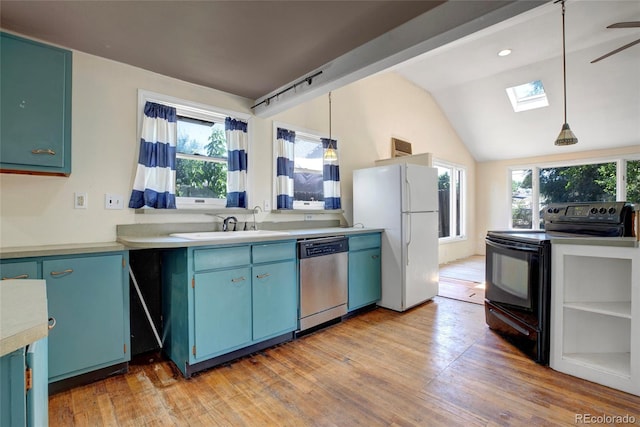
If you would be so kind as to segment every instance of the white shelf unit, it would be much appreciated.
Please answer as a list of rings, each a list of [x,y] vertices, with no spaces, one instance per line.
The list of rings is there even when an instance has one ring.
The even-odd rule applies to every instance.
[[[552,248],[552,297],[550,367],[556,370],[630,393],[640,395],[640,248],[563,244],[554,244]]]

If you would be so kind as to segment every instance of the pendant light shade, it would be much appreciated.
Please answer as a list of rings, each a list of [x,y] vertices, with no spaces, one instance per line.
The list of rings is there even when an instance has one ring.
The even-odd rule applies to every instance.
[[[564,123],[558,136],[555,142],[555,146],[563,146],[576,144],[579,141],[570,128],[567,122],[566,79],[566,64],[565,41],[565,1],[561,0],[562,8],[562,37],[563,49],[562,53],[563,57],[563,69],[564,109]]]
[[[336,149],[333,146],[333,142],[331,134],[331,91],[328,95],[329,103],[329,140],[327,148],[324,151],[323,157],[325,161],[329,162],[333,162],[338,160]]]

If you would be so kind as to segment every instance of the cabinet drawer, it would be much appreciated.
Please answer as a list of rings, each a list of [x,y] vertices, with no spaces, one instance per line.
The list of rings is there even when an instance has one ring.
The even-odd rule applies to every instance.
[[[250,264],[251,247],[249,245],[245,246],[229,247],[222,248],[210,249],[194,250],[194,268],[196,271],[245,265]]]
[[[38,261],[28,261],[24,262],[4,263],[0,264],[0,276],[1,280],[14,279],[36,279],[40,278],[38,265]]]
[[[349,250],[351,251],[369,248],[373,248],[380,247],[381,243],[381,238],[380,234],[367,234],[369,235],[353,236],[349,238]]]
[[[296,259],[296,244],[295,240],[290,242],[287,242],[271,244],[253,245],[253,263],[260,263],[292,259]]]

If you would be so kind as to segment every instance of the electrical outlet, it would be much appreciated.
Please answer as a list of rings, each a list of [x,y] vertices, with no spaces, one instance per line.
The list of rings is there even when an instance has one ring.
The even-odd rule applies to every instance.
[[[75,192],[74,195],[74,208],[77,209],[87,209],[88,205],[88,197],[86,192]]]
[[[263,203],[263,209],[265,212],[269,212],[271,209],[270,201],[268,200],[264,200]]]
[[[122,195],[112,194],[107,193],[106,195],[105,193],[105,209],[123,209],[124,207],[124,199]]]
[[[306,221],[313,220],[313,215],[309,214],[305,214],[304,219]]]

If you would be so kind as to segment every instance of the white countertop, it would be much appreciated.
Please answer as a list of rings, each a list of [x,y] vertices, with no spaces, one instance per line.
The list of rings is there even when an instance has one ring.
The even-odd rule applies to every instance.
[[[5,280],[0,282],[0,356],[3,356],[47,336],[48,332],[48,319],[46,285],[45,280]]]
[[[118,236],[118,242],[129,248],[145,249],[156,248],[172,248],[196,246],[226,245],[230,244],[249,243],[282,240],[294,240],[342,235],[349,235],[378,232],[382,232],[384,229],[374,228],[346,227],[328,227],[326,228],[294,229],[288,230],[277,230],[284,233],[273,236],[252,236],[243,235],[239,233],[237,237],[230,238],[226,236],[220,240],[193,240],[166,235],[160,236]],[[233,234],[232,231],[226,233]]]

